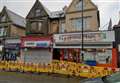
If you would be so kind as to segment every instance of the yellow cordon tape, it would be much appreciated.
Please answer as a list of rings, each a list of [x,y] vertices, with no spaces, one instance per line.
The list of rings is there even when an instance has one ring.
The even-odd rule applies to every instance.
[[[15,61],[0,61],[0,70],[11,71],[27,72],[40,73],[52,73],[61,74],[73,76],[83,77],[92,78],[101,77],[109,75],[113,74],[112,73],[120,71],[120,69],[118,68],[113,68],[115,69],[110,68],[98,67],[94,66],[90,66],[83,64],[71,62],[63,61],[54,60],[52,63],[45,65],[47,64],[42,64],[38,63],[40,64],[31,63],[27,63]]]

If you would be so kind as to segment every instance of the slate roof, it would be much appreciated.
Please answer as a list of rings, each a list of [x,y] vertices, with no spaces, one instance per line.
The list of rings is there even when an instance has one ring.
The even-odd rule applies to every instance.
[[[7,11],[8,15],[13,23],[13,24],[18,25],[22,27],[25,27],[26,26],[26,22],[25,18],[24,18],[17,14],[7,9]]]
[[[65,16],[65,12],[63,10],[59,11],[54,11],[52,12],[47,8],[38,0],[41,4],[51,19],[52,18],[57,18],[64,17]]]
[[[50,17],[51,18],[56,18],[65,17],[65,12],[61,10],[62,11],[57,11],[51,12]]]
[[[24,28],[26,27],[26,22],[25,18],[24,18],[21,16],[15,13],[8,9],[6,9],[6,11],[9,17],[13,23],[14,24]]]

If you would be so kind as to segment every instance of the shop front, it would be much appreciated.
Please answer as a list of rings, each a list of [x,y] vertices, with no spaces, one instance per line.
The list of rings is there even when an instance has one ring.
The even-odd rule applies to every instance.
[[[106,66],[112,67],[116,67],[117,65],[117,52],[116,48],[113,48],[113,43],[115,40],[114,35],[114,31],[100,31],[102,32],[98,31],[100,32],[84,32],[84,42],[83,44],[84,46],[84,50],[85,51],[81,51],[81,42],[82,36],[81,38],[81,33],[73,33],[59,34],[55,34],[54,36],[53,53],[53,59],[64,60],[76,62],[81,63],[85,63],[89,65]],[[81,56],[81,53],[83,52],[84,56]],[[56,52],[57,49],[57,54]]]
[[[6,38],[5,41],[5,46],[4,49],[5,49],[4,53],[5,51],[4,56],[4,60],[10,61],[14,61],[19,60],[20,56],[20,45],[21,41],[20,38]]]
[[[22,41],[21,44],[22,49],[21,50],[21,60],[25,62],[39,63],[43,63],[46,64],[51,62],[52,60],[51,44],[51,37],[36,37],[28,36],[26,37],[22,37],[21,40]]]

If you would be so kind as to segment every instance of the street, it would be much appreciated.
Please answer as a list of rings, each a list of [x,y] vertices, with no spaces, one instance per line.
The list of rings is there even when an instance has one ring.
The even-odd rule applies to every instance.
[[[79,83],[80,79],[70,77],[70,78],[65,77],[61,76],[50,75],[42,74],[39,75],[35,74],[27,74],[23,73],[9,72],[0,72],[0,83]]]

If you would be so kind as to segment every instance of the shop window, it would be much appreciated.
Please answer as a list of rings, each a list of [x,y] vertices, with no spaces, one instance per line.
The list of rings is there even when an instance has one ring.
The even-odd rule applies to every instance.
[[[84,61],[96,61],[98,65],[99,64],[110,64],[112,59],[112,50],[110,49],[86,49],[84,55]]]
[[[64,60],[68,60],[68,56],[69,54],[68,49],[64,49]]]

